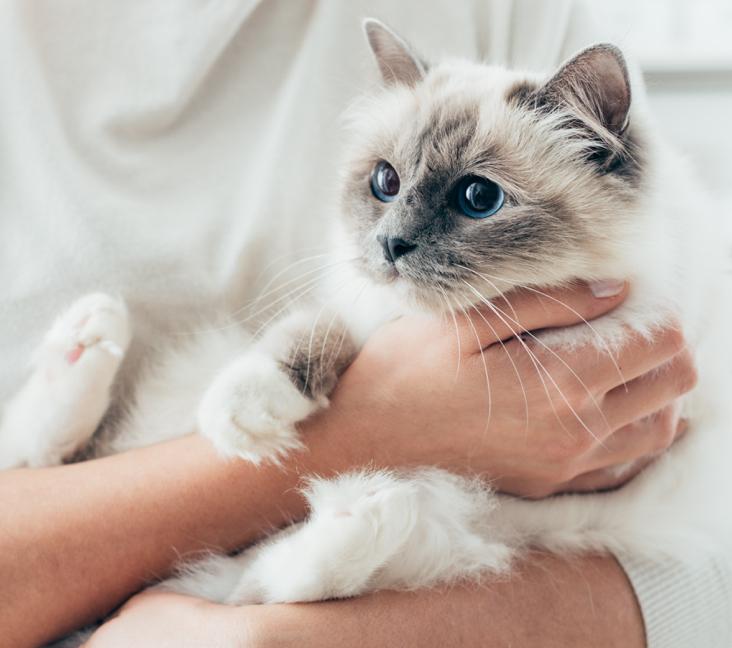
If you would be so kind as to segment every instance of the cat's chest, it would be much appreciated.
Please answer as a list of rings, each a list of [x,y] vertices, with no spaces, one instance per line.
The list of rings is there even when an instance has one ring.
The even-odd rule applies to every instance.
[[[406,298],[400,295],[398,288],[392,285],[384,285],[376,284],[360,275],[352,268],[344,269],[339,277],[326,280],[321,287],[321,300],[341,316],[358,346],[362,346],[370,335],[380,326],[410,312]]]

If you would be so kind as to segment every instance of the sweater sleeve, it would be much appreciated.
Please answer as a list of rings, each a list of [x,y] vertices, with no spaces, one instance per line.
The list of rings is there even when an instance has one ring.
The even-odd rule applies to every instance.
[[[688,648],[695,645],[701,648],[730,648],[732,644],[732,549],[711,551],[699,559],[687,562],[674,558],[665,558],[656,560],[644,559],[629,553],[620,554],[616,556],[626,572],[638,599],[644,618],[647,648]]]

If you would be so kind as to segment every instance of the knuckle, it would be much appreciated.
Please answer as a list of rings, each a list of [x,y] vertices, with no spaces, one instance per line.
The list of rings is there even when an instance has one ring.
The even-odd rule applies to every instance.
[[[676,430],[676,421],[673,415],[665,413],[657,419],[657,424],[655,428],[655,432],[653,446],[654,452],[661,452],[666,450],[672,445],[675,438]]]
[[[582,432],[579,438],[575,444],[575,458],[581,457],[587,454],[594,446],[596,441],[593,435],[582,427]]]
[[[596,413],[598,406],[591,397],[580,389],[575,388],[567,393],[565,398],[556,403],[556,413],[564,430],[569,438],[565,442],[573,455],[582,453],[588,450],[592,443],[592,435],[589,431],[594,429],[597,417]]]
[[[679,387],[682,394],[686,393],[692,390],[697,386],[699,378],[698,371],[692,357],[688,353],[688,358],[684,359],[686,360],[683,365],[679,380]]]
[[[552,462],[552,470],[554,474],[559,474],[563,478],[571,478],[575,476],[573,472],[576,468],[578,461],[592,448],[592,439],[585,429],[578,425],[578,429],[570,432],[567,439],[555,445],[549,455]]]
[[[665,341],[669,349],[675,353],[677,353],[683,350],[686,343],[682,330],[678,327],[673,327],[666,330]]]
[[[555,400],[555,406],[560,416],[571,421],[576,421],[577,417],[582,415],[588,408],[591,398],[586,388],[582,386],[578,380],[571,376],[563,375],[555,379],[557,394]]]

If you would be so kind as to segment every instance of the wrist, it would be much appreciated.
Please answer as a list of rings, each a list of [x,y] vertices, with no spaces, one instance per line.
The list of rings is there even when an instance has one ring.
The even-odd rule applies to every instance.
[[[216,619],[218,635],[222,640],[219,644],[236,648],[285,648],[292,646],[304,648],[308,645],[304,638],[307,628],[297,627],[292,618],[291,610],[296,610],[298,606],[288,605],[263,605],[247,606],[223,606]]]
[[[369,433],[369,423],[364,416],[341,407],[338,402],[299,424],[299,434],[306,447],[306,451],[296,454],[294,468],[300,476],[318,475],[326,478],[334,475],[364,466],[383,465],[377,458]]]

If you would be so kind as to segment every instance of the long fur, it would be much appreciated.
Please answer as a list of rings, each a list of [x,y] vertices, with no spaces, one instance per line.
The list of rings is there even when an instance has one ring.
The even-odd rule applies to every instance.
[[[694,350],[700,375],[698,386],[683,402],[683,414],[692,422],[688,434],[628,485],[613,493],[525,501],[492,493],[486,484],[432,468],[406,472],[361,471],[328,480],[313,478],[306,490],[311,512],[307,519],[234,556],[212,556],[187,566],[160,587],[230,603],[308,601],[356,595],[382,588],[410,589],[467,578],[480,579],[508,572],[515,553],[533,545],[559,552],[609,551],[695,556],[714,543],[730,542],[732,521],[719,504],[732,494],[730,415],[723,249],[713,223],[713,206],[681,158],[657,136],[646,113],[638,80],[633,81],[633,104],[625,116],[622,102],[631,100],[627,71],[618,50],[603,45],[581,53],[552,78],[461,60],[426,65],[384,27],[370,21],[367,30],[386,83],[352,108],[347,118],[351,144],[343,172],[342,217],[333,227],[333,264],[338,265],[337,280],[322,281],[314,309],[289,315],[257,339],[238,328],[207,332],[181,348],[169,349],[136,383],[120,417],[107,421],[86,454],[104,455],[199,430],[225,454],[252,461],[277,460],[300,444],[294,424],[327,404],[328,394],[361,343],[377,325],[402,314],[472,307],[522,285],[540,289],[576,280],[628,279],[633,289],[623,305],[594,323],[541,335],[540,341],[556,349],[592,345],[614,352],[633,332],[652,339],[659,327],[677,318]],[[35,375],[8,407],[0,432],[0,455],[6,466],[56,463],[87,445],[109,400],[114,373],[129,339],[127,315],[121,302],[99,295],[78,302],[54,327],[37,358]],[[466,219],[450,204],[449,189],[467,174],[488,177],[501,184],[509,198],[502,211],[483,221]],[[384,204],[373,197],[368,178],[378,160],[387,160],[399,171],[402,187],[399,200]],[[379,244],[379,235],[406,237],[418,247],[397,264],[398,281]],[[94,420],[81,435],[37,416],[43,407],[61,411],[64,422],[86,407]],[[61,361],[72,348],[84,351],[77,363]],[[77,387],[96,380],[94,394],[81,394]],[[34,443],[18,443],[16,429],[23,429]],[[91,321],[97,328],[93,336],[83,334]]]

